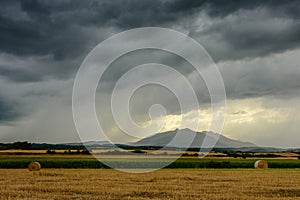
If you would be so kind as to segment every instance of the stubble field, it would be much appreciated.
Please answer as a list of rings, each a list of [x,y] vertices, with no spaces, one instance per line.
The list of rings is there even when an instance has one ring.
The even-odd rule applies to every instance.
[[[25,169],[0,169],[0,199],[108,199],[183,199],[212,199],[233,200],[237,199],[268,200],[291,200],[300,199],[300,169],[269,169],[265,170],[243,169],[164,169],[150,173],[136,174],[120,172],[112,169],[43,169],[38,172],[30,172]]]

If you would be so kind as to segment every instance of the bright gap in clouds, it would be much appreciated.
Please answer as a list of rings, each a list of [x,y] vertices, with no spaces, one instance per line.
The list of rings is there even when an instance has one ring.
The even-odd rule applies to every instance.
[[[274,144],[279,147],[297,147],[299,142],[297,139],[299,135],[296,131],[298,128],[298,123],[300,120],[300,115],[297,111],[300,107],[298,103],[300,99],[295,99],[289,100],[289,105],[282,106],[282,102],[284,100],[268,98],[254,98],[252,99],[228,100],[227,105],[226,118],[222,134],[230,138],[245,141],[252,142],[258,145],[265,146],[274,146]],[[153,120],[152,121],[140,122],[140,124],[146,126],[151,123],[157,124],[159,125],[164,120],[164,125],[160,132],[164,132],[179,129],[190,128],[190,123],[182,124],[182,118],[183,116],[188,118],[191,124],[197,122],[199,119],[199,129],[193,131],[206,131],[209,129],[211,118],[211,112],[210,108],[205,108],[207,109],[196,110],[180,115],[173,114],[160,117]],[[199,118],[194,118],[195,114],[199,116]]]

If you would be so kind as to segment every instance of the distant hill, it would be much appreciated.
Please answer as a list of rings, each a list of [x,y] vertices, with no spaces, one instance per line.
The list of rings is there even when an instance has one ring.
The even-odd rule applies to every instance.
[[[219,134],[211,132],[195,132],[189,129],[182,129],[178,134],[178,140],[172,141],[176,134],[177,130],[160,133],[154,135],[143,139],[133,144],[133,145],[138,146],[165,146],[169,144],[168,146],[175,147],[185,147],[193,138],[193,141],[189,148],[208,148],[212,145],[209,144],[214,144],[214,142],[217,138],[217,142],[214,147],[215,148],[255,148],[258,146],[252,143],[235,140],[231,139]],[[207,146],[202,145],[205,137]]]
[[[78,143],[74,142],[76,143],[63,143],[63,145],[74,146],[83,146],[81,145],[88,146],[99,146],[106,145],[110,145],[110,142],[108,141],[86,141],[88,142]]]
[[[202,150],[211,150],[212,145],[217,140],[216,144],[213,147],[213,151],[218,152],[238,152],[236,151],[245,152],[296,152],[300,153],[300,148],[289,149],[285,148],[267,147],[261,147],[249,142],[242,141],[231,139],[222,135],[216,133],[204,131],[202,132],[195,132],[191,130],[187,129],[182,129],[178,134],[178,138],[176,141],[172,141],[176,134],[178,130],[161,133],[158,133],[146,138],[142,139],[137,142],[131,143],[115,144],[120,148],[129,150],[134,149],[159,149],[162,147],[166,147],[167,143],[169,149],[175,149],[184,147],[189,146],[189,150],[193,151],[195,150],[197,151],[202,148]],[[12,143],[0,143],[0,150],[15,149],[20,149],[27,150],[31,149],[42,150],[42,149],[46,150],[53,149],[51,150],[62,149],[80,149],[109,148],[116,147],[108,141],[91,141],[83,142],[63,143],[59,144],[37,143],[28,143],[27,141],[19,142],[20,141]],[[203,145],[204,137],[208,145]],[[193,141],[191,145],[188,145],[191,140]]]

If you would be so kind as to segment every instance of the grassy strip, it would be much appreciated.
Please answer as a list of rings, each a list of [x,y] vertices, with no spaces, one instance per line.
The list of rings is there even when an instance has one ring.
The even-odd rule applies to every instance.
[[[168,160],[160,158],[156,159],[157,158],[136,158],[132,159],[118,158],[107,158],[102,160],[105,162],[100,162],[94,158],[33,158],[28,157],[24,158],[0,158],[0,168],[26,168],[30,162],[35,161],[40,162],[43,168],[110,168],[103,163],[109,163],[110,166],[115,166],[121,168],[154,168],[162,164],[166,164]],[[173,162],[164,168],[253,168],[254,162],[257,160],[251,159],[222,159],[210,158],[206,159],[190,158],[181,158]],[[273,159],[267,160],[270,168],[300,168],[300,160]]]

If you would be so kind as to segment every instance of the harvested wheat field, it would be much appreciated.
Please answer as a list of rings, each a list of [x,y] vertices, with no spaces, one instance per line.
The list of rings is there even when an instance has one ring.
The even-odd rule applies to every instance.
[[[220,199],[224,200],[245,199],[277,200],[291,199],[300,199],[300,170],[243,170],[201,170],[165,169],[151,173],[137,174],[124,173],[110,169],[43,169],[38,172],[30,172],[24,169],[0,169],[0,175],[1,179],[0,188],[1,199],[134,199]]]

